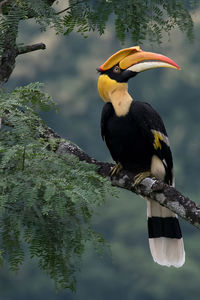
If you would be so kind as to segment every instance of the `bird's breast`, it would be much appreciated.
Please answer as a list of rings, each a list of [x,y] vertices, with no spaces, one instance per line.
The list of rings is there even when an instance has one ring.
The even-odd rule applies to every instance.
[[[152,148],[148,142],[144,137],[142,131],[136,120],[132,117],[130,113],[122,117],[118,117],[114,112],[108,120],[106,125],[105,132],[105,139],[108,147],[113,158],[116,162],[120,162],[124,168],[132,172],[136,172],[137,173],[149,169],[150,167],[152,155]]]

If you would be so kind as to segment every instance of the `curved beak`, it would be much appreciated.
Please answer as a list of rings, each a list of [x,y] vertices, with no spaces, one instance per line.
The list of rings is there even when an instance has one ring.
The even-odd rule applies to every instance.
[[[133,72],[140,72],[154,68],[159,68],[164,67],[176,69],[180,70],[180,68],[174,61],[167,57],[163,55],[155,53],[142,51],[139,46],[135,46],[137,47],[132,47],[124,49],[121,50],[111,56],[99,69],[103,71],[107,70],[117,64],[119,64],[119,67],[124,70],[129,70]]]

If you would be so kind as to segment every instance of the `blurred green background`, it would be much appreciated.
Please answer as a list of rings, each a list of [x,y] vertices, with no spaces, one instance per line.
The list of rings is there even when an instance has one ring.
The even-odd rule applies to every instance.
[[[200,271],[200,232],[185,222],[181,221],[186,253],[186,264],[180,269],[162,267],[154,263],[151,257],[148,244],[146,221],[146,204],[143,199],[129,192],[117,190],[118,197],[107,196],[105,206],[98,209],[93,221],[97,229],[111,246],[104,257],[99,257],[92,248],[88,245],[81,267],[81,271],[77,276],[77,290],[76,294],[66,291],[56,291],[53,282],[43,273],[38,268],[36,262],[28,259],[17,274],[11,274],[6,267],[0,270],[0,300],[48,299],[53,300],[67,299],[72,300],[97,300],[108,299],[112,300],[133,299],[151,300],[186,299],[199,299]],[[50,30],[41,34],[36,24],[29,22],[21,24],[19,40],[29,43],[44,42],[47,46],[47,50],[18,56],[15,70],[6,86],[9,90],[21,85],[25,85],[33,81],[45,82],[47,92],[52,95],[59,108],[59,112],[41,113],[42,117],[47,123],[51,127],[62,136],[72,141],[93,157],[100,160],[111,161],[108,151],[100,136],[100,119],[103,103],[98,94],[96,89],[98,75],[95,69],[100,65],[112,54],[121,48],[133,46],[132,42],[127,40],[123,47],[116,38],[112,26],[107,27],[106,34],[101,37],[93,32],[86,40],[77,34],[72,34],[67,37],[57,36]],[[159,113],[163,119],[169,135],[174,159],[176,183],[176,188],[193,200],[200,203],[199,173],[200,167],[200,60],[199,52],[200,42],[198,34],[200,29],[200,11],[195,10],[194,14],[195,28],[195,39],[193,43],[189,42],[184,35],[175,30],[170,36],[163,34],[163,43],[158,46],[148,43],[141,45],[142,49],[167,55],[180,65],[182,71],[177,71],[165,69],[153,70],[141,74],[129,82],[130,94],[137,100],[148,101]]]

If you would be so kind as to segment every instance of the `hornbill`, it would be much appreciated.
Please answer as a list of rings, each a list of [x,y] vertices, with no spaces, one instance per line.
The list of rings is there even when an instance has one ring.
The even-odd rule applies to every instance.
[[[133,173],[135,177],[135,184],[137,184],[143,179],[150,176],[163,181],[170,185],[174,185],[172,152],[171,154],[169,141],[165,127],[161,118],[157,112],[147,103],[138,101],[134,101],[128,92],[128,86],[127,81],[141,72],[150,69],[164,67],[176,69],[180,69],[178,65],[172,60],[164,55],[144,51],[138,46],[123,49],[114,54],[109,58],[97,69],[100,74],[98,81],[98,91],[101,97],[106,103],[103,108],[101,119],[101,131],[102,137],[105,141],[113,159],[116,163],[115,167],[110,171],[112,176],[116,173],[120,172],[122,168]],[[161,265],[180,267],[184,264],[185,258],[184,245],[177,215],[172,212],[151,199],[147,199],[147,209],[148,229],[150,250],[153,257],[154,261]]]

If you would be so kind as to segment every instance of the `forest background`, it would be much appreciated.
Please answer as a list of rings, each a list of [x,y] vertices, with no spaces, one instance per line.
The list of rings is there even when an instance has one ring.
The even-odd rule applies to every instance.
[[[96,228],[110,245],[111,253],[109,251],[102,258],[97,255],[92,247],[88,246],[84,256],[78,280],[76,295],[66,291],[55,291],[54,283],[43,273],[38,268],[34,260],[27,259],[16,275],[9,272],[6,266],[0,269],[0,299],[4,300],[33,299],[67,299],[71,300],[90,299],[98,300],[103,299],[142,299],[146,300],[157,299],[167,300],[171,298],[192,299],[199,299],[200,232],[193,227],[181,221],[186,251],[186,263],[181,269],[165,268],[156,265],[152,260],[148,246],[146,222],[146,203],[141,198],[126,191],[121,191],[119,197],[112,197],[108,195],[104,206],[96,210],[97,214],[93,219]],[[5,86],[8,90],[37,81],[45,83],[45,88],[59,106],[59,110],[41,114],[41,116],[56,132],[80,146],[85,152],[97,159],[105,161],[111,161],[108,151],[100,136],[100,117],[103,104],[97,92],[96,84],[98,76],[96,69],[101,64],[112,54],[123,47],[133,46],[133,41],[128,38],[122,46],[116,36],[112,23],[107,26],[105,34],[100,37],[96,32],[88,34],[87,40],[75,32],[66,37],[56,36],[52,29],[42,33],[34,22],[21,23],[19,38],[29,44],[43,41],[47,46],[47,50],[28,54],[18,57],[16,67],[9,81]],[[198,8],[192,11],[194,26],[194,38],[193,42],[178,30],[173,30],[170,36],[163,32],[162,43],[158,45],[147,41],[141,45],[142,49],[165,54],[180,65],[182,71],[160,70],[153,70],[139,75],[130,82],[129,89],[134,99],[148,101],[162,116],[168,132],[173,153],[175,168],[176,188],[200,204],[199,174],[200,166],[200,140],[199,136],[200,120],[200,87],[199,83],[200,73],[199,67],[200,63],[199,48],[200,12]]]

